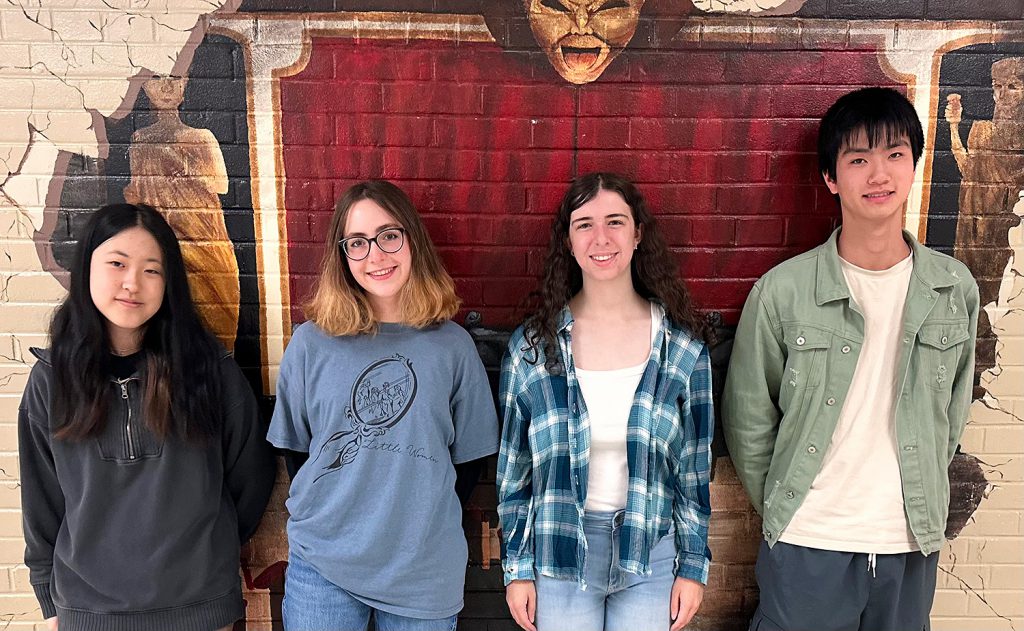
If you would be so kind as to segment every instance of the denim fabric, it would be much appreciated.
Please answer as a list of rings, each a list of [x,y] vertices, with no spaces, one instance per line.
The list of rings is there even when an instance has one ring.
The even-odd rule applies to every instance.
[[[457,615],[439,619],[419,619],[402,616],[377,609],[361,601],[347,591],[335,585],[323,577],[309,564],[294,554],[290,554],[286,575],[283,615],[285,630],[290,631],[366,631],[372,612],[376,631],[456,631]]]
[[[801,505],[819,471],[834,436],[864,340],[865,322],[843,276],[837,247],[838,229],[824,245],[773,268],[753,286],[738,324],[722,401],[724,434],[733,465],[756,511],[762,515],[762,534],[773,546]],[[965,426],[973,392],[975,340],[979,307],[978,286],[964,264],[919,244],[909,232],[903,237],[913,252],[914,266],[903,314],[900,358],[897,368],[895,424],[901,475],[893,484],[902,484],[907,520],[923,553],[937,552],[943,544],[950,497],[948,469]]]
[[[587,551],[585,566],[586,589],[582,589],[579,581],[551,578],[538,572],[536,576],[537,602],[536,626],[539,631],[664,631],[670,627],[669,611],[671,590],[675,579],[673,568],[676,553],[673,533],[669,532],[653,548],[650,555],[652,574],[646,578],[624,570],[618,564],[619,531],[623,523],[624,511],[586,513],[582,519]]]

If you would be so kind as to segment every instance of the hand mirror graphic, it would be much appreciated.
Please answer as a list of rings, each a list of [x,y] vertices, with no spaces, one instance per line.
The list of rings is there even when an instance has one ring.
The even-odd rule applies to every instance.
[[[319,451],[314,463],[322,471],[314,481],[318,481],[326,475],[340,470],[356,458],[365,438],[382,436],[406,415],[417,392],[417,379],[410,360],[397,354],[391,357],[375,361],[362,370],[355,380],[345,414],[351,428],[336,433],[327,439]]]

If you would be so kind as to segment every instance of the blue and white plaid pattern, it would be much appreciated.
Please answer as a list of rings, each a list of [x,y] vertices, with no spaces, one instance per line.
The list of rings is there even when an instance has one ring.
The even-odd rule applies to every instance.
[[[499,395],[503,426],[497,473],[505,584],[517,579],[535,579],[535,569],[543,575],[582,582],[586,545],[582,522],[588,475],[590,444],[589,416],[577,382],[571,350],[572,316],[565,308],[557,337],[565,369],[562,375],[552,375],[545,367],[545,354],[528,348],[522,326],[513,333],[503,362]],[[639,575],[650,575],[649,554],[655,543],[675,525],[676,576],[707,582],[711,556],[707,541],[710,506],[709,487],[714,420],[710,360],[706,346],[683,330],[674,328],[660,309],[662,323],[630,413],[627,430],[628,491],[620,542],[620,568]]]

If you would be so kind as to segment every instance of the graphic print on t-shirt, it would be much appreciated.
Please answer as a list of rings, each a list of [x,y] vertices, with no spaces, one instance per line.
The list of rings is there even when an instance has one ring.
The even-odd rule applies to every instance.
[[[345,414],[350,424],[350,429],[335,433],[323,445],[314,462],[323,472],[315,479],[314,483],[329,474],[340,470],[356,458],[364,439],[383,435],[403,418],[409,409],[417,391],[417,379],[410,360],[398,354],[391,357],[377,360],[368,365],[355,379]]]

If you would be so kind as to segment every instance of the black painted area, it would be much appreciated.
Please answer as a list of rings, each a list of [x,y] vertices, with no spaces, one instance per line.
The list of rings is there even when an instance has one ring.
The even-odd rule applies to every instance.
[[[1017,0],[808,0],[794,15],[807,18],[861,19],[995,20],[1007,20],[1024,19],[1024,2]],[[521,13],[522,0],[248,0],[243,0],[239,12],[301,12],[381,11],[492,15]],[[688,0],[647,0],[643,12],[674,12],[679,15],[696,14]]]
[[[935,131],[931,189],[929,197],[926,242],[931,247],[951,255],[955,244],[961,176],[951,149],[950,127],[944,116],[948,95],[960,93],[963,112],[959,129],[961,138],[966,148],[968,132],[975,120],[991,120],[994,108],[991,75],[991,65],[1004,58],[1024,56],[1024,41],[995,44],[981,44],[957,49],[944,55],[940,66],[939,83],[938,119]]]

